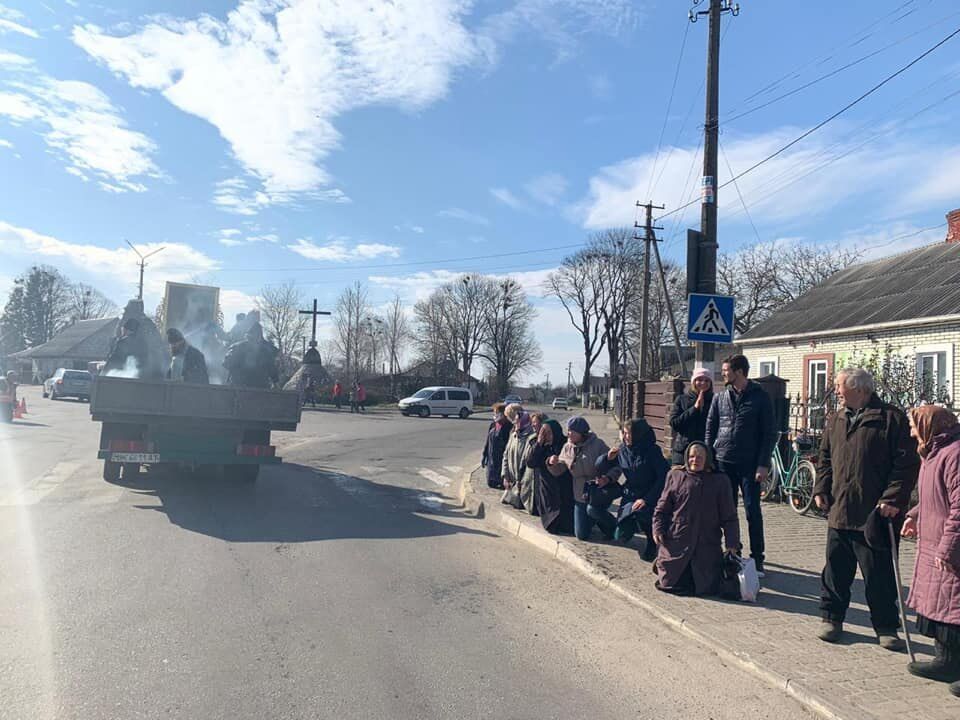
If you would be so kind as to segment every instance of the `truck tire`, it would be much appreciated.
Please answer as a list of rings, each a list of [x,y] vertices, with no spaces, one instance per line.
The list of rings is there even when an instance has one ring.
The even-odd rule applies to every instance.
[[[104,463],[102,476],[105,482],[115,483],[120,480],[121,474],[121,464],[113,461],[105,460]]]

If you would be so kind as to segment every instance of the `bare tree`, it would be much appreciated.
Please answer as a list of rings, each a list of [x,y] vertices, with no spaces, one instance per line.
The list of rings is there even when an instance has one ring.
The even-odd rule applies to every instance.
[[[605,346],[606,336],[603,326],[603,309],[606,299],[602,278],[601,260],[587,249],[564,259],[559,268],[548,276],[544,288],[548,296],[556,297],[564,307],[574,328],[580,333],[583,345],[584,367],[581,387],[589,389],[592,367]]]
[[[337,301],[334,318],[336,346],[342,360],[343,371],[349,377],[358,378],[361,370],[365,338],[366,334],[363,324],[369,314],[368,293],[367,287],[358,281],[343,291]]]
[[[432,293],[429,297],[416,303],[414,307],[414,314],[418,327],[418,331],[415,337],[415,343],[420,360],[429,363],[433,376],[439,376],[442,365],[454,358],[445,315],[446,311],[444,301],[439,293]]]
[[[475,275],[465,275],[441,287],[439,291],[444,309],[444,326],[447,342],[462,371],[469,376],[475,357],[486,339],[487,329],[485,318],[488,309],[497,299],[498,291],[496,281],[487,277]]]
[[[261,289],[257,303],[257,308],[260,312],[265,335],[276,345],[282,358],[288,358],[294,353],[306,331],[308,323],[307,316],[299,314],[299,310],[304,306],[304,296],[291,281],[284,284],[265,287]]]
[[[399,295],[395,295],[387,309],[384,318],[384,333],[391,379],[401,371],[401,358],[407,345],[412,340],[406,310]]]
[[[100,291],[89,285],[82,283],[74,283],[69,286],[67,293],[67,311],[72,321],[104,318],[118,313],[118,307]]]
[[[542,354],[532,330],[532,322],[535,317],[535,311],[525,293],[518,283],[508,279],[498,284],[498,297],[486,310],[484,318],[486,333],[484,344],[477,355],[487,362],[493,375],[496,393],[501,396],[507,392],[511,383],[520,372],[537,368],[542,358]]]

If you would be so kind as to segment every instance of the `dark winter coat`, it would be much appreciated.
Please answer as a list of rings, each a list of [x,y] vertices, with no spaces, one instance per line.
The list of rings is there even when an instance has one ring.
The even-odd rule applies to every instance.
[[[914,577],[907,603],[924,617],[942,623],[960,626],[960,427],[934,438],[931,449],[922,463],[919,475],[919,504],[907,513],[917,521],[917,553]],[[933,564],[936,557],[944,559],[953,569],[940,570]]]
[[[501,423],[491,421],[482,455],[481,466],[486,469],[486,477],[488,486],[492,488],[502,488],[501,472],[504,452],[512,427],[510,423],[504,419]]]
[[[770,467],[772,452],[777,439],[776,427],[771,399],[761,386],[749,380],[742,393],[738,393],[731,387],[715,395],[710,407],[705,433],[705,444],[713,450],[715,460],[753,469],[760,467]]]
[[[228,385],[256,388],[269,388],[272,382],[277,382],[279,378],[277,363],[278,350],[269,341],[247,339],[230,347],[224,360],[224,368],[229,372]]]
[[[596,463],[597,475],[608,475],[613,468],[618,468],[622,475],[623,492],[621,502],[621,509],[625,509],[638,499],[643,499],[651,512],[656,505],[663,490],[669,465],[656,441],[655,433],[645,419],[632,420],[631,445],[620,444],[616,458],[612,461],[605,455],[600,456]]]
[[[673,434],[671,459],[673,464],[678,465],[686,464],[684,454],[689,443],[696,441],[704,442],[706,434],[706,425],[714,394],[712,390],[705,393],[703,407],[699,409],[695,407],[698,393],[692,390],[678,396],[675,400],[670,414],[669,421]]]
[[[186,345],[183,368],[183,382],[195,384],[209,384],[208,374],[204,354],[190,344]],[[172,369],[168,369],[166,377],[171,380]]]
[[[661,590],[670,590],[678,584],[686,568],[690,566],[696,595],[718,594],[722,578],[722,564],[721,532],[726,549],[737,549],[740,545],[739,522],[727,476],[720,473],[693,473],[681,467],[669,472],[664,490],[654,512],[653,521],[654,534],[663,536],[656,562]]]
[[[559,423],[553,419],[547,421],[553,431],[554,443],[548,447],[537,443],[528,456],[526,462],[529,473],[533,475],[536,497],[536,503],[544,529],[553,534],[574,532],[573,513],[574,501],[571,476],[565,464],[560,463],[550,466],[546,461],[553,455],[559,455],[566,441]]]
[[[917,480],[920,463],[916,443],[910,435],[908,419],[902,411],[884,402],[874,394],[856,421],[849,429],[845,411],[837,412],[828,420],[822,436],[814,495],[827,495],[831,503],[828,520],[829,527],[846,530],[862,530],[871,511],[881,502],[906,510]]]
[[[126,368],[128,361],[132,358],[136,366],[137,377],[141,377],[144,370],[150,366],[149,350],[145,338],[139,330],[120,337],[116,338],[107,358],[102,372],[106,373],[110,371],[121,371]]]

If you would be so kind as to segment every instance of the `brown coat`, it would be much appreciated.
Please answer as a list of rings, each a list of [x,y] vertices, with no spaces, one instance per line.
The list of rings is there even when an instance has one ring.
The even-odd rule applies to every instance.
[[[665,487],[653,514],[653,532],[663,536],[656,561],[661,589],[669,590],[677,584],[690,564],[696,595],[716,594],[719,590],[722,578],[721,530],[726,548],[737,549],[740,545],[739,520],[727,476],[721,473],[695,473],[677,467],[668,474]]]
[[[834,529],[862,530],[871,511],[881,502],[906,510],[917,481],[920,464],[916,443],[910,435],[908,419],[902,411],[882,401],[874,394],[856,422],[848,430],[846,412],[840,411],[829,419],[823,432],[814,495],[828,495],[831,505],[827,524]]]

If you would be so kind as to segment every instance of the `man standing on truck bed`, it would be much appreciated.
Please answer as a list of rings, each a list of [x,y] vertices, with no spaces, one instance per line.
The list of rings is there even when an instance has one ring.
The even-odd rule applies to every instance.
[[[135,317],[128,317],[121,325],[120,335],[116,340],[110,352],[103,369],[103,373],[108,375],[111,371],[132,372],[131,377],[146,379],[152,379],[155,374],[146,340],[140,328],[140,320]]]
[[[204,355],[196,348],[188,343],[179,329],[175,328],[169,328],[166,333],[171,353],[171,363],[166,375],[167,379],[175,381],[196,384],[209,384],[208,372]]]
[[[256,322],[247,331],[245,340],[230,347],[224,360],[224,368],[229,372],[228,385],[258,388],[269,388],[280,379],[277,364],[278,349],[263,338],[262,326]]]

